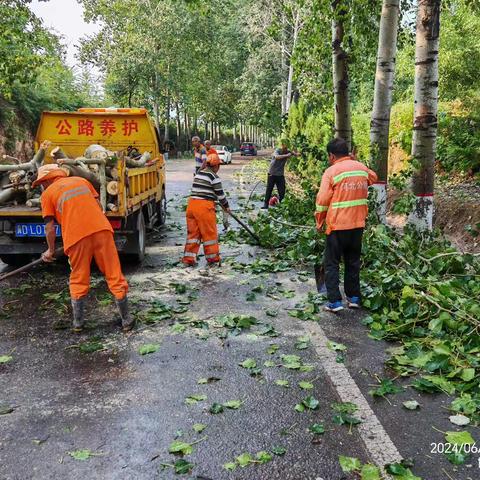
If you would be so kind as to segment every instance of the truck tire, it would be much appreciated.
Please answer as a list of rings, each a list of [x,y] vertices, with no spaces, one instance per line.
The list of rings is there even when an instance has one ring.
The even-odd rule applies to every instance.
[[[136,263],[140,263],[144,260],[145,256],[146,238],[146,227],[144,213],[140,210],[137,215],[136,222],[136,231],[131,239],[132,245],[132,252],[128,256],[129,259]]]
[[[161,199],[157,204],[157,223],[159,226],[163,226],[166,222],[167,210],[167,203],[165,194],[164,192]]]
[[[10,266],[15,267],[21,267],[27,264],[32,261],[32,257],[30,255],[22,254],[5,254],[0,256],[0,260],[4,263]]]

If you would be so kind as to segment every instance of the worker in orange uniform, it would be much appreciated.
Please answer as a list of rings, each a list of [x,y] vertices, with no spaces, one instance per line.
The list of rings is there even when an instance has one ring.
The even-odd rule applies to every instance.
[[[42,215],[46,224],[46,236],[48,248],[41,256],[46,263],[54,262],[55,242],[56,238],[54,221],[61,225],[64,251],[69,258],[71,269],[69,286],[73,311],[73,330],[77,333],[81,332],[85,323],[84,317],[85,299],[90,287],[90,268],[93,257],[99,269],[105,276],[109,289],[115,298],[122,322],[123,331],[130,331],[134,324],[134,319],[129,315],[127,298],[128,284],[122,273],[119,259],[113,236],[113,229],[103,212],[97,199],[98,195],[94,188],[86,179],[78,177],[67,177],[65,171],[53,164],[40,167],[33,186],[41,185],[44,190],[41,197]]]
[[[183,259],[182,260],[184,264],[191,266],[195,265],[197,256],[201,243],[203,242],[205,257],[209,265],[220,263],[218,236],[216,220],[215,202],[218,201],[224,210],[228,213],[230,213],[229,205],[223,190],[221,181],[217,174],[221,162],[219,156],[214,154],[207,157],[205,168],[200,169],[195,176],[186,212],[187,226],[187,237]]]
[[[205,140],[205,147],[207,156],[214,154],[218,155],[218,153],[216,149],[211,146],[211,140]]]
[[[324,223],[326,223],[326,243],[324,259],[325,279],[328,301],[324,308],[334,313],[343,310],[342,296],[339,289],[339,267],[342,256],[345,265],[344,288],[349,308],[359,308],[361,300],[360,289],[360,274],[362,239],[363,232],[368,211],[368,187],[377,181],[377,174],[350,156],[347,143],[342,138],[336,138],[327,144],[327,150],[330,167],[326,169],[323,175],[320,188],[316,198],[316,226],[318,231],[322,230]]]

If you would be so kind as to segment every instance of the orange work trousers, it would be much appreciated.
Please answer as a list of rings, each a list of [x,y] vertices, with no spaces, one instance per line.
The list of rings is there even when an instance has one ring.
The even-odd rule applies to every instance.
[[[190,198],[188,204],[186,212],[187,228],[187,238],[182,262],[189,264],[195,264],[200,245],[203,241],[204,254],[208,263],[220,262],[219,249],[215,206],[214,201]]]
[[[107,230],[103,230],[88,236],[82,239],[69,248],[67,253],[71,267],[70,282],[70,293],[72,298],[76,300],[80,299],[88,294],[90,287],[90,272],[92,259],[94,259],[99,269],[104,275],[110,291],[117,300],[124,299],[128,291],[128,284],[122,272],[118,254],[114,240],[113,233]]]

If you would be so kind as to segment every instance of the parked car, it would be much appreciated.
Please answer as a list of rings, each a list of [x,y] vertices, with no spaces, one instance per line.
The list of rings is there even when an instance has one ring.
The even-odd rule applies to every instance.
[[[232,154],[230,151],[227,146],[218,145],[214,145],[213,147],[217,152],[223,164],[230,164],[232,161]]]
[[[256,157],[257,153],[257,148],[253,143],[249,142],[243,142],[240,148],[241,156],[251,155]]]

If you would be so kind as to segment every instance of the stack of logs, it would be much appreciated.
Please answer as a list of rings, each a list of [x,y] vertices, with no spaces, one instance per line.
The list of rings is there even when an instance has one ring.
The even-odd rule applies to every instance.
[[[118,162],[123,161],[128,168],[136,168],[146,166],[151,159],[151,155],[148,151],[141,154],[135,147],[129,147],[126,152],[111,152],[101,145],[93,144],[86,149],[83,157],[69,158],[60,147],[55,147],[51,152],[52,159],[70,176],[76,176],[84,178],[91,182],[96,191],[100,193],[100,201],[104,210],[118,211]],[[28,207],[40,207],[40,192],[36,189],[32,189],[31,183],[35,180],[38,168],[44,164],[46,153],[50,145],[50,141],[44,141],[30,162],[22,163],[16,158],[5,154],[0,159],[0,206],[11,204],[15,205],[24,204]]]

